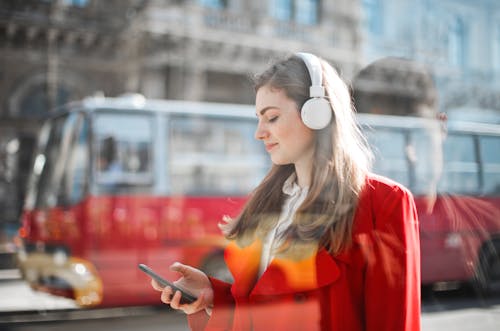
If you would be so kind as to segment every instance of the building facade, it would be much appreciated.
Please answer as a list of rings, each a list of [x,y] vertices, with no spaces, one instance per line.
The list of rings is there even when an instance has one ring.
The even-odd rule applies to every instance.
[[[112,97],[127,92],[139,92],[150,98],[180,99],[185,100],[245,103],[253,103],[254,95],[249,76],[265,67],[271,59],[294,51],[309,51],[320,55],[336,66],[348,81],[361,66],[361,3],[348,0],[331,1],[321,0],[184,0],[24,0],[0,0],[0,7],[0,121],[0,237],[0,251],[8,251],[9,239],[17,228],[29,168],[36,138],[42,120],[56,106],[97,93]]]
[[[440,1],[422,0],[403,0],[399,1],[383,0],[362,0],[364,16],[363,21],[363,65],[388,55],[410,59],[427,66],[432,73],[438,89],[439,110],[449,113],[450,117],[496,121],[500,123],[500,2],[495,0],[480,0],[476,1],[460,0],[444,0]]]
[[[170,1],[171,5],[166,5],[166,1],[151,1],[143,19],[145,23],[141,30],[147,35],[143,61],[139,90],[149,97],[228,102],[253,103],[254,94],[249,83],[248,75],[265,67],[272,58],[294,51],[305,50],[319,54],[337,66],[345,76],[350,77],[359,67],[361,57],[360,30],[361,9],[355,1],[322,1],[306,0],[284,1],[280,0],[268,1],[261,0],[251,1],[236,0],[230,1]]]

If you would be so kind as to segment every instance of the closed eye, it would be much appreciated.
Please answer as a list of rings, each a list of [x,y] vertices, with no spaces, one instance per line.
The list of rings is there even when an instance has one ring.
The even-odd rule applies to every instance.
[[[268,119],[270,120],[267,121],[271,122],[271,123],[276,121],[277,120],[279,116],[275,116]]]

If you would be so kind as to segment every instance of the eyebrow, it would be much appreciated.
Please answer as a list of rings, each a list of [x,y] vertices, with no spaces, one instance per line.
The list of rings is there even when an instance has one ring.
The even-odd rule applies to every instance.
[[[269,106],[265,107],[258,112],[256,114],[257,117],[259,114],[259,112],[262,117],[269,109],[275,108],[277,107],[272,106]]]

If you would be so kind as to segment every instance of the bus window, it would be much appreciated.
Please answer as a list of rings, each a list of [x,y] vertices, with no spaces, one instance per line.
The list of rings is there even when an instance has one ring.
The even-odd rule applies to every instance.
[[[485,194],[500,194],[500,136],[480,136],[479,139],[481,158],[483,168],[482,177],[483,188],[482,193]]]
[[[369,129],[365,130],[368,141],[373,150],[375,161],[373,166],[374,172],[397,181],[406,186],[409,187],[409,174],[408,163],[406,157],[406,139],[404,131],[400,130],[393,130],[381,128],[378,128],[374,130]]]
[[[478,164],[476,159],[476,155],[474,143],[474,137],[471,135],[457,134],[449,133],[443,145],[443,156],[444,162],[442,178],[439,184],[439,191],[446,193],[477,193],[479,190],[479,185]]]
[[[267,160],[261,145],[253,137],[255,122],[251,120],[237,120],[233,119],[201,116],[176,116],[171,118],[169,126],[169,164],[168,168],[171,188],[173,194],[214,195],[232,194],[237,195],[246,195],[255,187],[267,171]]]
[[[153,136],[153,117],[148,114],[131,114],[115,111],[98,113],[95,119],[94,136],[96,155],[95,163],[96,177],[99,192],[107,193],[111,192],[118,193],[148,192],[152,190],[153,182],[152,156]]]
[[[77,203],[83,199],[86,189],[86,185],[88,178],[89,153],[88,144],[88,120],[81,115],[76,129],[73,136],[69,150],[67,164],[62,183],[62,190],[61,194],[69,204],[73,204]]]

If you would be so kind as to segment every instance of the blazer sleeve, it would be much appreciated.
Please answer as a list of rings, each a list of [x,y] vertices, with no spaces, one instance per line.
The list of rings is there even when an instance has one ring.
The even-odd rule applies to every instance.
[[[215,278],[209,277],[214,294],[214,305],[210,317],[205,310],[200,311],[196,313],[188,315],[187,318],[188,324],[191,330],[196,331],[215,331],[230,330],[232,325],[234,306],[234,300],[231,291],[231,284],[223,282]]]
[[[366,331],[420,331],[420,250],[418,218],[414,201],[410,192],[402,186],[393,186],[391,190],[380,199],[372,199],[372,206],[374,213],[374,227],[372,233],[368,235],[369,239],[370,253],[367,262],[365,281],[365,301]]]

